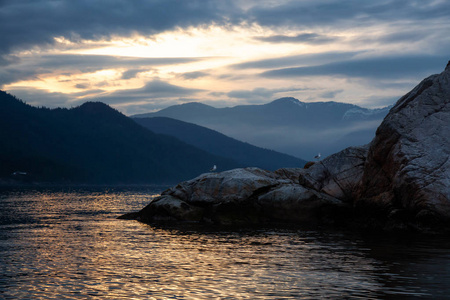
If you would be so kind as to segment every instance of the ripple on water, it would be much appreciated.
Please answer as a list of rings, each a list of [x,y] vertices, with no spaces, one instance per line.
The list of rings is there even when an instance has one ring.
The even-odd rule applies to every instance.
[[[338,298],[354,298],[375,299],[395,297],[430,296],[444,297],[449,294],[450,270],[449,243],[431,239],[411,239],[399,240],[382,237],[369,238],[340,232],[322,232],[285,229],[275,230],[271,229],[230,231],[212,231],[189,228],[156,228],[136,222],[116,219],[119,214],[139,209],[146,205],[157,193],[144,189],[108,189],[92,191],[84,189],[14,192],[1,196],[0,208],[2,214],[0,225],[0,263],[2,270],[0,278],[0,298],[11,299],[27,298],[40,299],[87,299],[91,298],[126,299],[134,298],[217,299]]]

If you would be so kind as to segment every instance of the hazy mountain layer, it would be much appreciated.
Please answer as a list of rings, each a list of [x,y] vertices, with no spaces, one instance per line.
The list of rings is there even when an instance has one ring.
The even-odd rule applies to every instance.
[[[387,113],[388,108],[370,110],[351,104],[332,102],[305,103],[293,98],[282,98],[264,105],[246,105],[227,108],[216,108],[195,102],[169,107],[157,112],[137,115],[133,117],[147,117],[164,116],[207,127],[239,140],[261,147],[275,150],[308,160],[312,158],[317,152],[327,155],[352,145],[359,145],[367,143],[375,136],[375,130]]]
[[[173,136],[187,143],[216,155],[229,158],[234,160],[244,167],[257,167],[269,170],[274,170],[285,167],[303,167],[306,161],[284,154],[271,150],[260,148],[237,140],[226,136],[216,131],[204,127],[170,118],[162,117],[155,117],[153,118],[134,118],[135,121],[154,132]]]

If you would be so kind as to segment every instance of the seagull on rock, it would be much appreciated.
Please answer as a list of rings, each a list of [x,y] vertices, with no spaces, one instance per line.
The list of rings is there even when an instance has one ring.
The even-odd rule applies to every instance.
[[[212,172],[216,171],[217,170],[217,166],[215,165],[209,170]]]
[[[321,154],[319,152],[314,158],[318,160],[321,158]]]

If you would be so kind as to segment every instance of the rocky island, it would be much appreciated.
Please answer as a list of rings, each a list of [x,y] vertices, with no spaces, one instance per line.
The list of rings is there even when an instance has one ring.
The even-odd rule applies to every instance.
[[[271,172],[256,168],[236,169],[219,173],[207,173],[168,189],[139,212],[127,214],[120,218],[134,219],[147,223],[176,222],[195,222],[222,225],[252,225],[286,223],[300,225],[342,226],[391,231],[450,232],[450,61],[444,72],[426,78],[410,92],[398,100],[377,130],[375,138],[368,145],[348,148],[317,162],[307,164],[304,168],[287,168]]]

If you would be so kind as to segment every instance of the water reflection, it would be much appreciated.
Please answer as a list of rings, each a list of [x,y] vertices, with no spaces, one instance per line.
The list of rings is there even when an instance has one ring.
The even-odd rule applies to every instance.
[[[187,227],[170,229],[153,227],[136,222],[114,219],[120,214],[142,208],[157,193],[146,190],[74,190],[70,191],[29,191],[25,193],[12,193],[2,196],[0,204],[1,217],[0,250],[0,263],[2,270],[0,281],[0,298],[11,299],[26,298],[41,299],[85,299],[102,297],[109,299],[213,299],[276,299],[301,298],[305,299],[330,298],[357,298],[372,299],[420,296],[442,298],[449,294],[450,268],[449,244],[441,239],[415,238],[400,240],[383,237],[366,237],[340,232],[322,232],[287,229],[279,230],[268,229],[233,231],[216,231]]]

